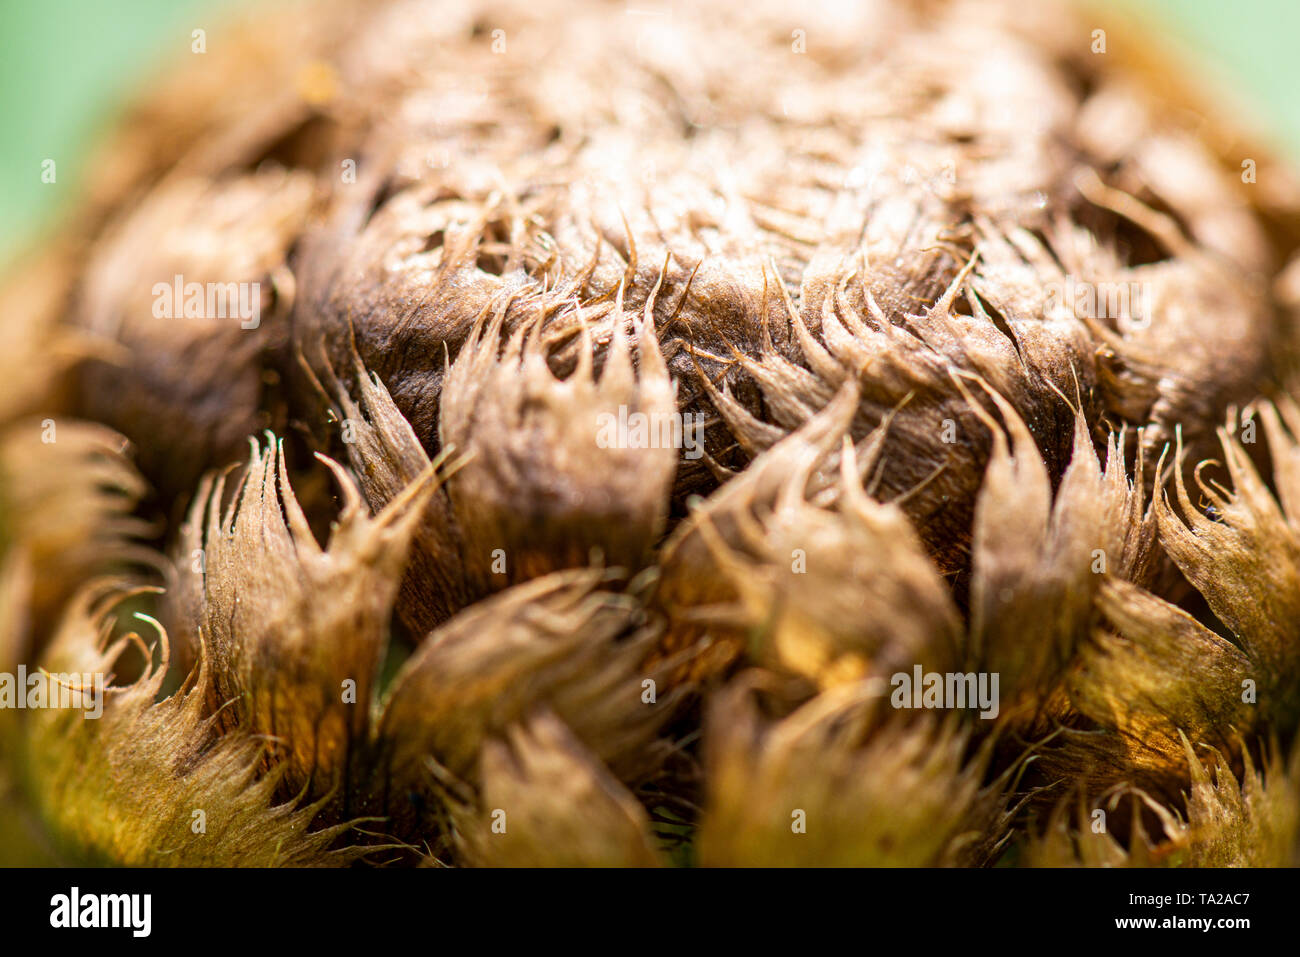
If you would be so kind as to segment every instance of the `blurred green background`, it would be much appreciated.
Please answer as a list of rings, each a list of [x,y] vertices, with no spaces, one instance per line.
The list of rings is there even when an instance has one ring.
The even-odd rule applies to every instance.
[[[0,266],[58,210],[61,203],[73,202],[87,144],[113,119],[125,99],[163,63],[189,51],[191,30],[218,20],[222,11],[248,0],[0,0]],[[1289,0],[1102,0],[1097,4],[1137,12],[1191,48],[1213,77],[1239,87],[1238,97],[1256,105],[1263,134],[1300,156],[1300,108],[1295,104],[1300,86],[1300,58],[1294,48],[1300,35],[1300,2]],[[41,163],[49,157],[57,162],[57,183],[41,183]]]

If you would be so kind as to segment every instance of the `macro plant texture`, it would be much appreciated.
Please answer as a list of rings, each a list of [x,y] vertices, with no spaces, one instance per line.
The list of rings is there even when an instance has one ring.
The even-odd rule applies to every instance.
[[[326,0],[258,9],[239,29],[193,33],[191,56],[142,100],[95,163],[77,215],[0,288],[0,717],[0,855],[22,861],[160,866],[1046,866],[1300,865],[1300,407],[1294,372],[1300,281],[1300,193],[1286,166],[1240,138],[1136,35],[1055,3],[961,0],[646,5],[588,0]]]

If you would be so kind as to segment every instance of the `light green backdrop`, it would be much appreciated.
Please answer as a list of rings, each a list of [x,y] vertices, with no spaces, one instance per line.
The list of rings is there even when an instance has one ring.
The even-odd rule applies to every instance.
[[[125,97],[163,60],[189,52],[190,32],[241,0],[0,0],[0,264],[60,207],[73,199],[86,143],[113,118]],[[1300,157],[1300,53],[1295,48],[1300,36],[1300,0],[1102,0],[1112,5],[1142,10],[1152,22],[1182,37],[1215,71],[1241,87],[1241,97],[1255,103],[1271,137]],[[48,158],[56,159],[58,179],[52,186],[40,183],[41,163]]]

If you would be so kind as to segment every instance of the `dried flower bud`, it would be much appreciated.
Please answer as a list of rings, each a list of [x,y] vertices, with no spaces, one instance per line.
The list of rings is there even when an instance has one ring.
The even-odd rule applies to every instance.
[[[1300,779],[1290,747],[1300,729],[1300,405],[1276,383],[1296,381],[1300,190],[1275,163],[1256,191],[1213,135],[1168,101],[1136,57],[1094,57],[1069,9],[999,0],[813,7],[696,5],[642,23],[618,5],[552,0],[480,0],[451,9],[427,0],[333,0],[259,19],[198,67],[162,85],[125,125],[75,224],[0,295],[11,336],[0,374],[20,392],[0,399],[0,799],[40,818],[68,859],[125,864],[700,865],[1277,864],[1297,861]],[[17,706],[10,672],[45,670],[44,693],[85,707]]]

